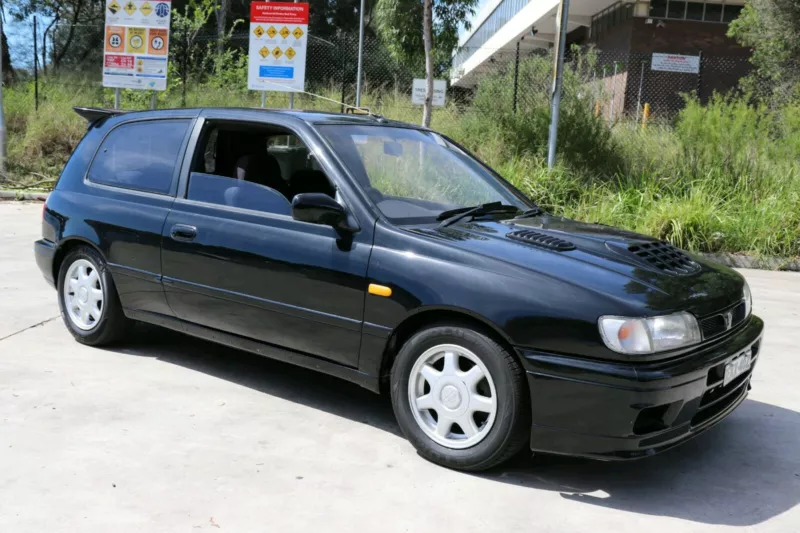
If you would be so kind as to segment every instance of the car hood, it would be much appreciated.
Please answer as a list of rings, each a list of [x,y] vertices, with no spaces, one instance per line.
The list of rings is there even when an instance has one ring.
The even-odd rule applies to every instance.
[[[733,270],[688,253],[677,250],[654,238],[600,224],[590,224],[544,214],[533,217],[501,221],[475,221],[442,228],[415,228],[412,232],[447,241],[450,245],[518,267],[533,271],[599,292],[633,305],[643,314],[667,313],[679,310],[688,310],[699,316],[714,313],[741,300],[743,292],[743,278]],[[657,245],[671,259],[679,252],[695,263],[685,272],[661,268],[650,259],[636,254]],[[520,240],[514,235],[522,231],[535,231],[535,242]]]

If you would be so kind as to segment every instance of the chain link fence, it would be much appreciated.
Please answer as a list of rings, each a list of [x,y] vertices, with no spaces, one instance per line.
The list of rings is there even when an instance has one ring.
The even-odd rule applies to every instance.
[[[715,93],[727,93],[738,90],[740,80],[751,71],[747,57],[700,56],[698,73],[666,72],[652,69],[652,54],[593,49],[580,51],[573,49],[567,57],[566,66],[572,77],[571,88],[592,112],[612,123],[624,120],[641,120],[647,111],[653,119],[669,119],[684,107],[687,95],[705,102]],[[158,94],[154,102],[159,107],[244,106],[258,107],[262,101],[260,95],[247,89],[247,52],[250,35],[239,25],[234,32],[222,39],[215,33],[172,30],[168,90]],[[437,66],[436,78],[447,80],[446,105],[433,109],[434,123],[454,119],[470,108],[476,97],[491,99],[496,95],[496,104],[511,113],[522,113],[549,100],[552,75],[552,57],[547,49],[511,47],[499,50],[461,49],[456,57],[485,57],[484,61],[467,70],[444,64]],[[86,96],[86,105],[113,106],[113,91],[102,88],[102,60],[104,25],[54,25],[45,34],[45,42],[40,44],[37,57],[38,103],[64,89]],[[306,93],[294,96],[294,107],[338,111],[355,104],[358,51],[358,35],[342,34],[323,39],[310,34],[307,46]],[[378,38],[369,37],[364,41],[362,106],[387,117],[418,123],[422,116],[422,107],[411,103],[412,79],[425,77],[422,62],[402,61],[394,56]],[[124,90],[123,107],[147,107],[152,99],[145,91]],[[289,107],[289,93],[267,92],[266,107]]]

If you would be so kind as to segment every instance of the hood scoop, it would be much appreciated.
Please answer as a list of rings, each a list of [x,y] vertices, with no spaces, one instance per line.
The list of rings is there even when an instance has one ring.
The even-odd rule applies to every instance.
[[[649,242],[642,242],[631,244],[627,247],[627,251],[633,255],[637,262],[647,267],[654,268],[673,275],[682,276],[694,274],[700,271],[701,267],[680,249],[662,241],[653,241]]]
[[[573,243],[559,238],[532,230],[517,230],[506,234],[508,238],[532,245],[560,252],[573,250],[577,247]]]

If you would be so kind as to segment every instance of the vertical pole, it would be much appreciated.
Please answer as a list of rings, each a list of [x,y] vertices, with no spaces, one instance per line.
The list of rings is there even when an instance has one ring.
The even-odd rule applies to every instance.
[[[289,109],[294,109],[294,92],[290,92],[289,95]]]
[[[345,106],[344,101],[345,101],[346,83],[346,65],[347,45],[346,34],[341,34],[341,41],[340,45],[341,51],[340,55],[342,60],[341,65],[341,96],[340,103],[341,101],[340,112],[343,114],[345,110]]]
[[[37,25],[37,16],[34,15],[33,20],[33,51],[34,61],[33,65],[34,75],[34,88],[35,110],[38,111],[39,103],[38,78],[38,48]]]
[[[638,122],[640,116],[641,108],[641,101],[642,97],[643,83],[644,71],[646,62],[641,60],[640,79],[637,101],[637,110],[636,121]]]
[[[151,91],[150,109],[155,111],[156,107],[156,91]]]
[[[361,0],[359,12],[359,39],[358,50],[357,69],[356,92],[356,107],[361,107],[361,102],[362,78],[363,58],[364,33],[365,25],[365,0]]]
[[[516,47],[514,75],[513,100],[513,111],[515,115],[517,111],[518,87],[519,70],[520,52],[520,42],[517,40]]]
[[[698,68],[697,81],[696,94],[699,102],[701,97],[702,73],[702,60],[703,58],[701,50],[698,54]]]
[[[3,20],[2,13],[0,13],[0,173],[5,173],[6,145],[6,134],[5,121],[3,109],[3,85],[5,78],[4,78],[2,58],[3,56],[3,44],[2,40],[3,28]]]
[[[618,68],[618,63],[616,60],[614,63],[614,69],[612,79],[612,89],[611,100],[609,110],[609,123],[612,123],[614,119],[614,109],[615,105],[616,89],[617,79],[616,79]]]
[[[557,42],[554,65],[554,73],[553,86],[551,100],[551,120],[549,132],[548,151],[548,168],[553,169],[556,159],[556,149],[560,102],[563,82],[563,68],[565,49],[565,45],[569,5],[569,0],[561,0],[559,7],[557,19],[557,30],[556,34]]]
[[[649,103],[645,103],[644,105],[642,119],[642,130],[645,130],[650,113],[650,107]]]
[[[116,89],[115,87],[114,102],[114,109],[120,109],[120,89],[118,86]]]
[[[260,106],[261,108],[265,108],[266,106],[266,91],[261,91],[261,101]]]

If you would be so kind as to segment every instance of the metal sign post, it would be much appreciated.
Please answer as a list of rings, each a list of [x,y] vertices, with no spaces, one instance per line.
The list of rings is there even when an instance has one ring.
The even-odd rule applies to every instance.
[[[557,42],[554,66],[554,76],[551,103],[551,120],[549,132],[548,151],[548,168],[553,169],[556,159],[556,149],[560,102],[563,82],[563,70],[569,6],[569,0],[561,0],[558,12],[557,21],[557,29],[556,34]]]
[[[355,103],[356,107],[361,107],[362,76],[363,54],[365,19],[365,0],[361,0],[360,5],[359,14],[360,18],[359,23],[359,39],[358,50],[357,69],[356,92],[356,101]]]

